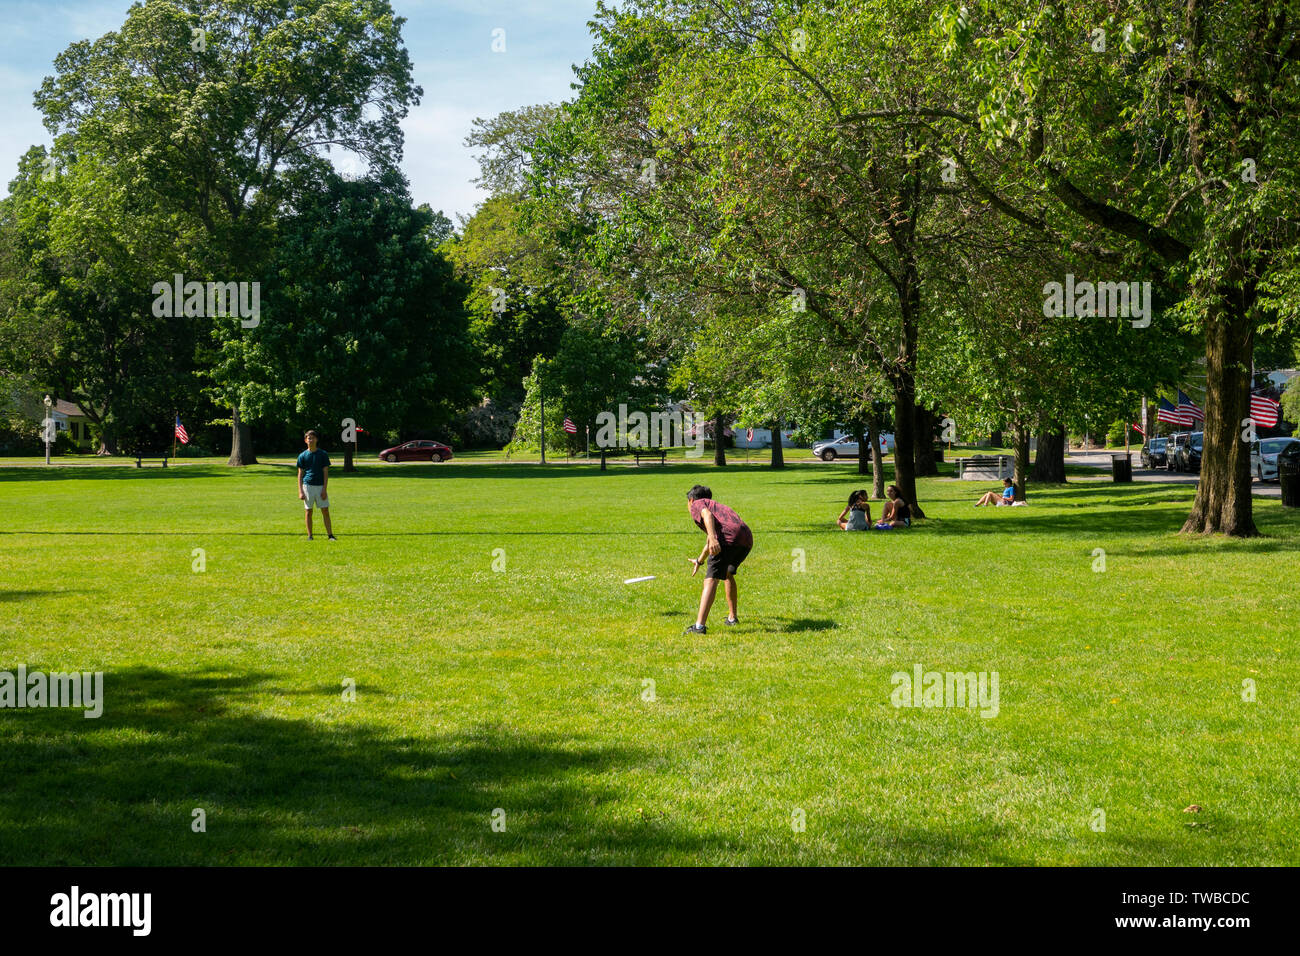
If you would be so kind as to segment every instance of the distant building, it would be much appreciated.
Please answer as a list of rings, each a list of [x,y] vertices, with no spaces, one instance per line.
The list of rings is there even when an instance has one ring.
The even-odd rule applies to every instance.
[[[773,440],[771,429],[763,428],[754,428],[752,440],[748,438],[746,429],[737,428],[734,430],[735,448],[764,448],[771,447]],[[781,430],[782,447],[787,448],[799,447],[793,438],[794,428]]]

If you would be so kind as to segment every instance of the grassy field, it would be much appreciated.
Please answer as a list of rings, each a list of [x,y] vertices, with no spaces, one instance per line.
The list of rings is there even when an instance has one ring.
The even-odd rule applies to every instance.
[[[0,470],[0,670],[104,671],[106,706],[98,721],[71,710],[0,710],[0,862],[48,864],[712,863],[723,864],[1298,864],[1300,787],[1293,765],[1300,740],[1300,635],[1294,593],[1300,514],[1256,500],[1262,539],[1208,542],[1177,536],[1192,489],[1097,482],[1031,489],[1028,509],[972,509],[980,484],[928,478],[920,492],[931,517],[905,533],[840,534],[831,523],[859,479],[851,466],[613,468],[374,464],[330,482],[338,542],[306,541],[289,466]],[[741,572],[741,626],[723,628],[720,602],[705,637],[683,637],[700,593],[687,562],[704,540],[688,519],[683,492],[703,480],[754,527],[757,547]],[[894,708],[892,674],[925,671],[998,672],[999,712],[988,719],[972,708]],[[193,810],[204,810],[207,832],[193,832]],[[1255,681],[1257,700],[1243,701],[1243,680]]]

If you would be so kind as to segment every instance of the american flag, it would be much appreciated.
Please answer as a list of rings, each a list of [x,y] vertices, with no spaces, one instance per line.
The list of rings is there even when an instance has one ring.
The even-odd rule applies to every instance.
[[[178,415],[177,416],[175,422],[175,437],[183,444],[189,444],[189,436]]]
[[[569,434],[576,434],[577,430],[578,430],[576,425],[570,418],[565,417],[563,424],[564,431]]]
[[[1205,414],[1196,403],[1182,393],[1181,389],[1178,390],[1178,410],[1188,416],[1188,422],[1189,426],[1193,421],[1201,422],[1205,421]]]
[[[1259,395],[1251,395],[1251,410],[1250,415],[1253,421],[1259,426],[1271,428],[1277,426],[1280,416],[1280,404],[1267,396]]]
[[[746,436],[747,441],[752,442],[754,435],[754,431],[752,427],[747,429]]]
[[[1175,425],[1188,426],[1192,424],[1192,417],[1180,408],[1176,408],[1165,399],[1161,398],[1159,402],[1159,407],[1157,413],[1157,421]]]

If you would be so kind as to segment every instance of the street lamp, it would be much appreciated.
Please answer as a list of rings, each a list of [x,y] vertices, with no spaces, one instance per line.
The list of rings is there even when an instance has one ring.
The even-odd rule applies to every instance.
[[[54,424],[51,411],[53,403],[51,398],[48,394],[44,396],[43,402],[46,409],[46,417],[44,423],[45,453],[45,463],[48,467],[50,463],[50,454],[51,434]]]

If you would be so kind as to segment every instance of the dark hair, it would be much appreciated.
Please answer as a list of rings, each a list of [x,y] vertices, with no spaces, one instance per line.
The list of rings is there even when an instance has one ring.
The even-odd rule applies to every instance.
[[[848,501],[848,507],[851,508],[858,502],[866,502],[869,496],[868,492],[864,489],[851,492]]]
[[[304,439],[308,436],[316,437],[319,441],[319,436],[315,429],[308,429],[304,434]]]
[[[688,491],[686,496],[689,501],[712,498],[712,493],[709,487],[697,484]]]
[[[1003,478],[1004,486],[1011,486],[1013,483],[1012,479],[1008,478]]]
[[[901,490],[896,484],[890,484],[887,489],[887,495],[892,498],[901,498]]]

